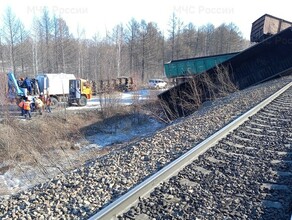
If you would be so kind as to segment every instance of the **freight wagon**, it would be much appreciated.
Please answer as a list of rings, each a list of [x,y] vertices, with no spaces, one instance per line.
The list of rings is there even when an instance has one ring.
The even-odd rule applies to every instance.
[[[291,74],[292,72],[292,43],[288,43],[292,41],[292,27],[285,29],[261,42],[254,45],[226,60],[219,65],[224,67],[229,74],[233,83],[239,90],[244,89],[250,86],[255,85],[282,75]],[[174,87],[158,95],[158,97],[164,104],[165,112],[169,112],[168,114],[169,118],[181,117],[189,114],[194,111],[196,106],[190,98],[192,95],[192,81],[189,80]],[[216,79],[217,71],[217,67],[213,67],[197,75],[203,77],[205,76],[211,79]],[[198,89],[201,91],[200,98],[202,102],[212,99],[208,93],[208,89],[203,87]],[[185,108],[185,106],[194,106],[194,108]]]
[[[184,79],[195,74],[199,74],[208,70],[209,69],[219,65],[223,62],[238,54],[238,52],[234,52],[232,53],[221,54],[215,55],[207,56],[185,59],[173,60],[165,64],[164,65],[165,74],[167,78],[172,79],[176,79],[176,84],[180,84],[179,83],[184,81]]]
[[[252,28],[250,37],[250,41],[253,42],[260,42],[265,39],[280,32],[281,31],[292,26],[292,22],[284,20],[285,19],[278,18],[268,14],[265,14],[252,23]]]

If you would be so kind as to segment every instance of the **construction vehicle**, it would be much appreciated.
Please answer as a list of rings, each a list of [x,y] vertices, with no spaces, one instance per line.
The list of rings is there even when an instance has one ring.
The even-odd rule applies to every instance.
[[[55,73],[49,73],[45,74],[41,74],[37,75],[36,80],[38,81],[39,87],[40,92],[51,97],[51,108],[57,107],[60,102],[67,103],[71,106],[74,102],[79,106],[85,106],[87,103],[87,99],[91,99],[91,89],[89,83],[86,83],[86,79],[76,79],[75,74]],[[76,89],[70,89],[71,87]]]
[[[31,100],[37,95],[38,95],[39,90],[38,89],[38,85],[37,85],[35,80],[29,79],[27,76],[26,79],[22,79],[16,80],[14,73],[10,72],[7,74],[8,80],[8,95],[9,97],[13,97],[16,99],[17,103],[20,102],[21,99],[28,98]]]
[[[8,95],[9,99],[13,99],[15,100],[17,105],[19,105],[19,104],[22,100],[27,99],[31,101],[31,111],[34,111],[36,106],[35,102],[35,98],[39,96],[39,89],[37,81],[33,79],[26,77],[25,79],[21,78],[18,80],[16,80],[14,73],[10,72],[7,74],[8,86],[8,92],[7,97]]]
[[[87,100],[90,99],[91,99],[92,93],[90,85],[86,80],[82,79],[73,79],[69,80],[69,90],[68,103],[70,106],[74,103],[78,103],[76,104],[80,106],[84,106],[87,104]]]
[[[35,79],[29,79],[29,86],[25,83],[28,78],[24,79],[26,80],[17,81],[13,73],[11,71],[8,75],[8,83],[9,89],[19,101],[25,97],[26,97],[33,101],[35,97],[42,95],[46,96],[50,96],[51,100],[51,109],[56,108],[60,102],[67,103],[70,105],[77,102],[77,105],[82,106],[86,105],[87,99],[91,99],[91,89],[89,84],[86,84],[86,80],[82,79],[78,79],[72,74],[59,73],[41,74],[37,75]],[[76,85],[80,85],[80,97],[75,95],[75,98],[69,94],[69,86],[75,82]]]
[[[94,96],[95,95],[105,93],[110,93],[114,91],[122,92],[126,92],[135,90],[136,89],[136,85],[135,85],[132,77],[124,76],[119,77],[114,79],[101,80],[97,81],[93,81],[91,82],[92,86],[92,91]]]
[[[132,77],[122,76],[117,78],[115,86],[115,90],[122,92],[126,92],[134,90],[135,86],[134,87],[133,79]]]
[[[21,89],[16,79],[14,74],[11,72],[10,72],[7,74],[8,78],[8,90],[10,94],[15,96],[15,97],[19,96],[17,97],[25,97],[25,93],[26,93],[24,89]]]

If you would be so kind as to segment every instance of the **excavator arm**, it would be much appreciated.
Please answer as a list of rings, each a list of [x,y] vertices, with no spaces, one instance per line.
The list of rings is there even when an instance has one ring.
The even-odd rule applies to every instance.
[[[21,96],[25,96],[25,94],[18,85],[17,81],[15,77],[14,73],[11,72],[7,74],[8,76],[8,86],[9,90],[11,90],[17,94],[15,95]]]

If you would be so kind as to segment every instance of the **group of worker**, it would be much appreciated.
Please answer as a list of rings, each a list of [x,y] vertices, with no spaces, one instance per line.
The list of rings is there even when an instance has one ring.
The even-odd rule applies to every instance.
[[[42,112],[46,111],[50,113],[51,113],[51,99],[49,96],[46,98],[42,95],[38,96],[40,97],[34,97],[33,100],[31,100],[27,97],[26,97],[23,99],[21,101],[18,105],[21,109],[21,115],[25,117],[25,119],[31,118],[31,111],[38,110],[40,115],[42,114]]]
[[[17,82],[19,87],[24,88],[26,88],[26,90],[24,90],[25,95],[35,95],[39,93],[39,90],[38,85],[35,79],[31,79],[27,77],[25,79],[23,78],[19,78]]]

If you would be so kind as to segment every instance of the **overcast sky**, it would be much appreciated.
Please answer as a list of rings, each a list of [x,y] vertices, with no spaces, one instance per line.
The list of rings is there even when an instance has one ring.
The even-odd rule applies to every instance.
[[[106,30],[111,31],[114,26],[120,24],[126,24],[133,18],[140,22],[143,18],[147,22],[155,22],[161,30],[166,33],[169,28],[169,24],[170,18],[173,12],[186,24],[192,22],[195,26],[199,26],[211,23],[217,26],[223,23],[234,23],[240,30],[245,38],[249,39],[252,22],[264,14],[269,14],[292,22],[292,16],[291,9],[287,2],[280,3],[270,0],[247,0],[243,1],[225,0],[146,0],[142,1],[138,0],[106,0],[102,1],[82,0],[77,1],[43,0],[0,0],[0,13],[3,18],[6,7],[10,6],[15,14],[24,24],[27,29],[31,29],[31,24],[34,17],[39,17],[42,11],[43,7],[47,6],[51,14],[55,14],[62,17],[66,22],[69,27],[71,33],[77,33],[77,28],[85,30],[86,37],[91,38],[96,32],[103,36]]]

